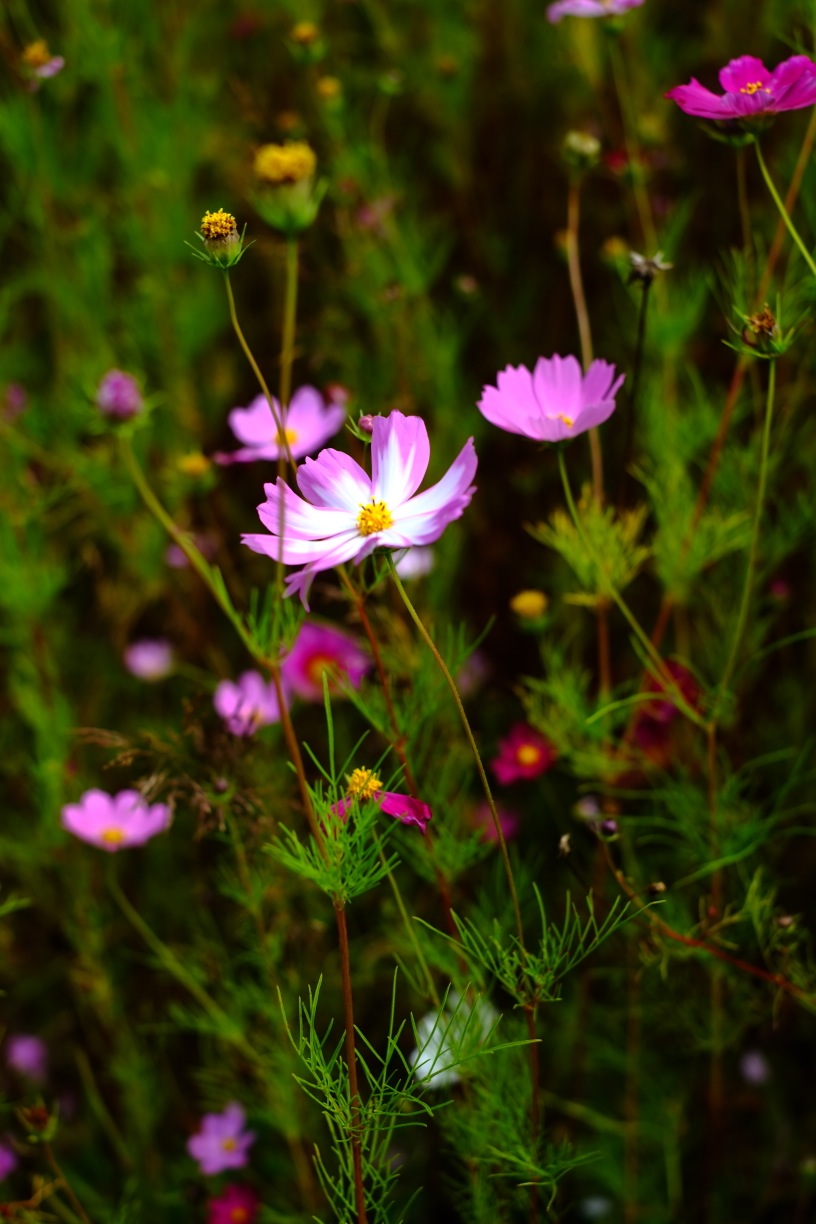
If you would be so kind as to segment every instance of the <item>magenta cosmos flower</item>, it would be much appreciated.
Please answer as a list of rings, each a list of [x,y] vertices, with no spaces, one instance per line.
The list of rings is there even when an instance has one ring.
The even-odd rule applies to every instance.
[[[710,120],[728,121],[743,120],[816,105],[816,64],[805,55],[790,57],[771,72],[754,56],[743,56],[731,61],[719,72],[719,81],[724,93],[717,96],[694,79],[669,91],[665,96],[675,101],[685,113]]]
[[[554,763],[556,754],[550,744],[542,735],[526,724],[519,723],[513,726],[507,736],[499,744],[499,755],[490,764],[500,784],[508,784],[521,779],[530,780],[545,772]]]
[[[37,1083],[42,1083],[47,1079],[48,1063],[48,1050],[45,1042],[39,1037],[29,1034],[16,1034],[8,1037],[5,1046],[5,1060],[8,1066],[20,1074]]]
[[[233,1184],[228,1184],[221,1195],[211,1200],[208,1205],[207,1224],[254,1224],[259,1209],[259,1197],[255,1191],[249,1187]]]
[[[230,1102],[221,1114],[204,1114],[199,1132],[189,1138],[187,1148],[189,1155],[198,1162],[202,1173],[207,1176],[213,1176],[225,1170],[244,1167],[248,1162],[248,1150],[255,1141],[256,1136],[253,1132],[244,1130],[245,1111],[238,1102]]]
[[[439,483],[415,496],[429,463],[430,449],[426,426],[420,418],[393,411],[386,417],[375,417],[372,430],[372,473],[370,478],[350,456],[333,449],[323,450],[316,459],[307,459],[297,472],[297,484],[307,500],[296,495],[279,477],[277,483],[264,485],[267,501],[258,508],[259,517],[270,534],[246,534],[241,539],[253,550],[302,568],[287,578],[287,595],[297,591],[306,605],[309,587],[316,573],[351,560],[358,564],[379,547],[398,549],[435,542],[454,519],[460,517],[472,496],[477,461],[471,437]],[[280,500],[284,506],[284,534],[279,537]]]
[[[547,16],[550,22],[555,23],[559,22],[566,16],[586,17],[591,18],[617,16],[642,5],[645,0],[557,0],[547,8]]]
[[[624,374],[615,379],[615,366],[602,360],[593,361],[585,375],[575,356],[562,357],[555,355],[551,358],[540,357],[532,373],[524,366],[508,367],[497,375],[497,387],[486,386],[478,405],[483,417],[501,429],[541,441],[563,442],[606,421],[615,409],[615,396],[624,380]]]
[[[337,693],[340,681],[359,689],[361,681],[371,666],[371,658],[352,637],[331,625],[306,622],[301,627],[291,649],[283,660],[281,674],[284,681],[294,694],[308,701],[323,702],[323,674],[327,675],[330,692]]]
[[[132,675],[149,682],[157,681],[166,677],[173,669],[173,649],[168,641],[161,639],[142,639],[132,643],[125,649],[123,657],[125,665]]]
[[[243,447],[231,453],[219,453],[215,455],[216,462],[223,464],[278,459],[281,453],[281,441],[275,417],[283,420],[284,432],[293,458],[302,458],[317,451],[341,428],[346,416],[345,405],[333,402],[326,405],[318,389],[305,385],[294,392],[287,410],[282,415],[279,402],[273,397],[275,416],[264,394],[256,397],[247,408],[234,408],[227,417],[232,431]]]
[[[382,791],[382,783],[372,770],[356,768],[347,778],[347,786],[346,797],[332,807],[332,811],[344,818],[352,809],[355,802],[375,801],[384,813],[398,819],[401,823],[419,828],[423,834],[432,815],[430,807],[422,801],[400,793]]]
[[[112,369],[102,379],[96,392],[96,405],[103,414],[121,419],[127,419],[136,415],[141,411],[143,404],[141,392],[135,379],[127,373],[117,369]]]
[[[276,690],[272,681],[266,681],[258,671],[248,671],[241,674],[236,682],[226,680],[219,683],[215,691],[213,700],[215,708],[232,734],[238,736],[251,736],[259,727],[280,722],[280,710]]]
[[[125,790],[113,796],[95,788],[83,794],[78,804],[69,804],[62,808],[61,822],[64,828],[84,841],[110,852],[143,844],[168,827],[171,821],[171,809],[165,804],[149,805],[139,793],[133,790]]]
[[[471,816],[471,822],[483,842],[498,842],[498,836],[490,807],[486,801],[481,801],[474,809]],[[517,813],[506,808],[496,807],[503,838],[507,841],[514,839],[517,835],[520,827],[520,821]]]

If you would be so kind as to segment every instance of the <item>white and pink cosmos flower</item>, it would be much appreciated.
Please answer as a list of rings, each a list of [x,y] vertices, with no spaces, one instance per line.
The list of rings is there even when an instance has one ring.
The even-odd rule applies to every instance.
[[[478,405],[483,416],[493,424],[509,432],[552,443],[568,441],[579,434],[606,421],[615,409],[615,396],[626,376],[615,377],[615,366],[603,360],[594,360],[584,375],[576,357],[554,355],[550,358],[540,357],[532,373],[524,366],[507,368],[498,374],[496,387],[486,385]]]
[[[280,403],[273,397],[274,415],[265,395],[257,396],[247,408],[235,408],[228,414],[228,421],[234,435],[244,446],[233,452],[215,454],[214,459],[222,465],[259,460],[278,460],[283,448],[278,423],[282,422],[284,435],[293,459],[298,459],[314,453],[339,431],[346,417],[346,406],[338,402],[325,403],[323,397],[315,387],[304,386],[295,391],[285,412],[281,411]]]
[[[245,534],[241,539],[253,550],[289,565],[302,567],[287,577],[287,594],[298,593],[306,606],[310,584],[317,573],[352,560],[358,564],[378,548],[399,549],[436,542],[450,523],[461,516],[475,490],[472,483],[478,462],[471,437],[440,481],[420,494],[416,492],[429,466],[430,446],[426,427],[421,418],[394,411],[387,416],[373,419],[371,452],[372,473],[369,477],[358,463],[342,452],[329,448],[299,467],[296,479],[303,498],[294,493],[283,480],[264,485],[267,501],[258,507],[259,517],[270,534]]]
[[[61,816],[62,826],[77,837],[110,853],[143,844],[168,827],[171,821],[171,809],[164,804],[149,805],[139,792],[126,789],[113,796],[98,789],[91,789],[82,795],[79,803],[63,806]]]

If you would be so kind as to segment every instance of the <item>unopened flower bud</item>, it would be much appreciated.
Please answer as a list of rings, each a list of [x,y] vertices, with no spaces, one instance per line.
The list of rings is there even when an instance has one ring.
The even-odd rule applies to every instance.
[[[562,152],[565,160],[570,167],[579,171],[584,172],[594,167],[599,161],[601,149],[600,141],[593,134],[574,130],[567,133],[562,146]]]
[[[375,417],[373,414],[365,414],[358,419],[358,428],[367,434],[372,434]]]
[[[342,96],[343,90],[342,82],[337,77],[331,76],[323,76],[318,79],[316,86],[316,90],[320,98],[326,102],[333,102],[338,100]]]
[[[566,833],[560,837],[558,845],[558,853],[560,857],[566,857],[571,853],[570,834]]]
[[[650,895],[655,896],[662,895],[667,891],[667,887],[665,883],[661,881],[656,881],[648,885],[647,891]]]
[[[103,414],[124,420],[133,417],[141,411],[143,404],[142,396],[136,380],[129,374],[117,369],[112,369],[102,379],[96,392],[96,405]]]
[[[253,169],[260,188],[253,198],[257,210],[270,226],[290,236],[300,233],[313,223],[325,188],[323,184],[315,185],[316,155],[307,142],[291,141],[283,144],[270,143],[260,147],[255,154]]]
[[[235,217],[221,208],[213,212],[207,211],[202,218],[198,235],[204,245],[204,253],[191,246],[197,258],[210,265],[225,270],[230,269],[238,263],[244,252],[243,234],[238,233]]]
[[[526,589],[518,592],[510,601],[510,607],[515,614],[524,620],[537,620],[544,616],[548,606],[548,598],[543,592],[533,589]]]
[[[611,837],[617,835],[619,828],[617,821],[611,818],[607,818],[600,822],[600,832],[606,837]]]
[[[290,32],[290,37],[292,41],[300,46],[308,47],[314,44],[318,39],[320,35],[319,27],[313,21],[299,21],[292,28]]]

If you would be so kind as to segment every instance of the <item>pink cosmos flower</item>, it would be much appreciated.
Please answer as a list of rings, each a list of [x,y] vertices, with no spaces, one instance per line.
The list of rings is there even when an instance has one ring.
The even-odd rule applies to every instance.
[[[241,539],[253,550],[302,568],[287,578],[287,595],[297,591],[306,606],[309,588],[316,573],[351,560],[358,564],[379,547],[396,549],[435,542],[453,520],[461,516],[475,489],[471,483],[478,465],[471,437],[439,483],[415,496],[428,466],[430,451],[427,429],[422,419],[393,411],[386,417],[375,417],[372,428],[372,474],[370,478],[350,456],[333,449],[323,450],[316,459],[307,459],[297,472],[297,485],[308,500],[298,497],[283,480],[265,486],[267,501],[258,508],[259,517],[270,534],[246,534]],[[284,536],[279,538],[280,500],[284,503]]]
[[[752,56],[743,56],[730,61],[719,73],[719,81],[724,93],[718,96],[692,78],[689,84],[674,87],[665,96],[675,101],[685,113],[710,120],[721,121],[743,120],[816,105],[816,64],[806,56],[798,55],[788,59],[769,72],[762,61]]]
[[[645,0],[558,0],[547,8],[547,15],[550,22],[555,23],[560,22],[564,16],[592,17],[604,17],[620,15],[629,10],[643,4]]]
[[[395,565],[396,570],[400,578],[404,580],[409,580],[427,575],[433,570],[435,562],[433,549],[429,547],[414,547],[401,554]]]
[[[62,807],[61,822],[64,828],[84,841],[110,852],[143,844],[168,827],[171,821],[171,809],[165,804],[149,805],[139,793],[133,790],[124,790],[113,796],[96,788],[83,794],[78,804],[70,804]]]
[[[483,801],[477,804],[471,815],[471,821],[484,842],[498,842],[498,837],[490,808],[487,802]],[[502,832],[506,841],[512,840],[517,836],[520,826],[520,822],[518,814],[512,810],[501,807],[496,807]]]
[[[555,355],[551,358],[540,357],[532,374],[524,365],[517,368],[509,366],[497,375],[497,387],[485,386],[478,407],[484,417],[499,428],[541,441],[563,442],[606,421],[615,409],[615,396],[624,380],[624,374],[615,379],[615,366],[602,360],[593,361],[585,375],[575,356],[562,357]]]
[[[168,641],[161,639],[142,639],[132,643],[125,649],[123,657],[125,665],[132,675],[149,682],[161,680],[169,674],[173,666],[173,648]]]
[[[256,1135],[250,1131],[244,1131],[245,1111],[238,1102],[230,1102],[221,1114],[204,1114],[199,1132],[189,1138],[186,1146],[189,1155],[198,1162],[202,1173],[206,1176],[213,1176],[225,1170],[244,1167],[248,1162],[248,1150],[255,1141]]]
[[[340,680],[358,689],[364,676],[371,666],[371,658],[352,637],[331,625],[306,622],[302,626],[292,647],[282,663],[281,674],[285,684],[298,696],[307,701],[323,702],[323,673],[328,675],[330,692],[337,693]]]
[[[259,1209],[259,1197],[253,1189],[231,1183],[227,1185],[220,1196],[209,1201],[207,1224],[254,1224]]]
[[[9,1067],[36,1083],[42,1083],[47,1079],[48,1061],[48,1050],[45,1042],[37,1036],[28,1034],[16,1034],[8,1037],[5,1046],[5,1061]]]
[[[527,724],[519,723],[513,726],[507,736],[499,744],[499,755],[490,763],[499,783],[506,785],[520,779],[530,780],[537,777],[551,767],[556,758],[555,751],[544,737]]]
[[[127,419],[136,415],[141,411],[143,403],[141,392],[135,379],[130,375],[118,369],[112,369],[102,379],[96,392],[96,405],[103,414],[121,419]]]
[[[17,1156],[11,1144],[4,1140],[0,1140],[0,1182],[6,1179],[17,1167],[19,1163]]]
[[[318,450],[341,428],[346,416],[345,406],[334,401],[326,405],[320,392],[312,386],[304,386],[295,391],[286,412],[282,414],[285,435],[293,458],[301,458]],[[235,408],[228,415],[229,424],[237,439],[245,445],[232,453],[216,453],[215,458],[219,464],[279,459],[282,449],[277,424],[265,395],[260,395],[246,408]],[[281,419],[281,410],[278,401],[273,397],[276,414]]]
[[[347,788],[346,797],[333,806],[331,810],[343,818],[352,810],[355,802],[361,803],[370,800],[376,802],[384,813],[398,819],[401,823],[419,828],[423,834],[432,815],[430,807],[422,801],[400,793],[383,791],[380,779],[371,770],[356,768],[347,778]]]
[[[216,688],[213,701],[216,710],[225,722],[229,731],[235,736],[250,736],[260,727],[280,721],[280,709],[274,684],[267,680],[257,671],[248,671],[241,674],[236,683],[225,679]]]

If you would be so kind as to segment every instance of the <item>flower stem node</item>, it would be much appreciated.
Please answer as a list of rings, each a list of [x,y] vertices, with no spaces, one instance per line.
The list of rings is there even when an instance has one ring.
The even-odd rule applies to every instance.
[[[203,244],[204,250],[200,251],[188,244],[198,259],[222,271],[228,270],[237,264],[245,252],[244,240],[245,228],[239,236],[235,217],[222,209],[213,212],[207,211],[203,217],[196,235]]]
[[[314,221],[326,188],[325,180],[315,181],[316,155],[307,142],[292,141],[282,144],[268,143],[256,150],[253,169],[259,187],[252,197],[256,209],[267,224],[287,236],[295,236],[310,227]]]

